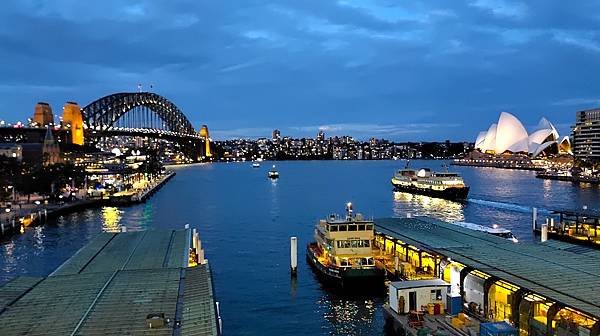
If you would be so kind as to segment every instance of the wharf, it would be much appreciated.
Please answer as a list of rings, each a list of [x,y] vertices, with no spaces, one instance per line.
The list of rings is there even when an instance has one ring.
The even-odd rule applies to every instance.
[[[190,264],[190,229],[176,231],[148,231],[121,233],[101,233],[69,259],[48,277],[17,277],[0,288],[0,329],[3,335],[170,335],[218,335],[218,315],[215,304],[211,274],[208,263]]]
[[[461,160],[455,160],[449,164],[451,165],[458,166],[482,167],[493,168],[508,169],[519,170],[542,171],[546,169],[545,167],[541,167],[532,165],[522,164],[509,163],[495,162],[477,162],[477,160],[471,160],[463,159]]]
[[[169,181],[176,173],[173,171],[169,171],[168,173],[158,179],[158,181],[154,181],[148,184],[142,189],[138,189],[121,192],[111,196],[110,195],[109,202],[111,204],[119,205],[141,203],[144,202]]]
[[[107,198],[98,198],[78,199],[70,202],[54,203],[43,205],[36,205],[28,204],[22,209],[16,209],[8,213],[0,213],[0,237],[8,236],[21,231],[23,227],[33,226],[44,222],[49,219],[55,218],[69,213],[105,205],[130,205],[144,202],[156,192],[174,176],[176,172],[170,171],[155,182],[149,184],[143,189],[122,192]]]
[[[426,217],[409,218],[391,218],[375,219],[376,243],[386,255],[392,255],[400,264],[405,263],[420,276],[428,275],[432,278],[441,278],[450,284],[449,296],[460,296],[463,310],[483,321],[489,320],[494,321],[508,320],[527,334],[539,333],[549,335],[564,332],[571,333],[578,328],[586,331],[587,335],[595,336],[600,333],[600,298],[597,294],[597,287],[600,282],[600,251],[594,249],[557,241],[515,243],[509,240],[482,232],[470,230],[453,224]],[[403,273],[409,279],[411,274]]]

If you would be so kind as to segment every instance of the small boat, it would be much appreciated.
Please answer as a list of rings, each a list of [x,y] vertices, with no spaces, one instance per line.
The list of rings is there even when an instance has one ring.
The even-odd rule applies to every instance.
[[[486,226],[478,224],[465,222],[455,222],[454,224],[471,230],[483,232],[503,238],[509,240],[513,242],[518,243],[518,239],[511,231],[507,229],[501,228],[496,224],[491,227]]]
[[[253,168],[258,168],[260,167],[260,163],[258,162],[253,162],[252,165]]]
[[[376,267],[375,263],[374,240],[374,224],[372,220],[365,220],[361,214],[353,215],[352,204],[348,203],[346,207],[347,212],[345,218],[332,214],[327,218],[319,221],[315,229],[315,242],[308,244],[307,249],[307,260],[315,272],[317,276],[322,282],[335,288],[353,293],[360,292],[378,292],[384,289],[385,270]]]
[[[275,169],[275,165],[273,165],[271,170],[268,171],[268,177],[272,179],[277,179],[279,176],[279,172]]]
[[[415,194],[419,194],[456,201],[462,201],[466,200],[469,191],[469,187],[465,185],[464,181],[457,173],[443,172],[433,172],[427,168],[423,168],[418,170],[408,169],[408,162],[406,167],[396,172],[392,178],[391,182],[396,191],[406,192]]]

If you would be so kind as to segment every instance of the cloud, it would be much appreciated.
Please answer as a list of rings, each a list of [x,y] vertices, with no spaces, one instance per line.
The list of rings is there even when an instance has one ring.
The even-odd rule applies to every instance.
[[[70,0],[38,1],[7,1],[0,12],[0,79],[0,101],[4,120],[15,120],[27,118],[36,101],[47,101],[57,108],[70,100],[85,104],[110,93],[135,90],[137,83],[153,84],[156,92],[173,101],[197,126],[204,124],[224,135],[270,135],[272,127],[285,130],[291,135],[313,135],[319,125],[331,127],[331,131],[366,137],[373,136],[394,137],[398,140],[470,139],[503,109],[515,111],[524,122],[535,122],[544,114],[556,124],[573,122],[573,109],[598,105],[594,99],[575,104],[555,104],[557,100],[573,97],[596,97],[595,76],[600,70],[600,33],[597,14],[600,10],[600,2],[585,2],[482,0],[431,2],[394,2],[386,0],[324,0],[280,1],[252,0],[243,5],[226,1],[158,0],[149,2],[114,0],[85,2]],[[434,127],[427,124],[455,126]]]
[[[476,0],[471,2],[471,6],[473,6],[483,10],[491,12],[493,15],[501,17],[515,18],[519,19],[524,18],[527,14],[527,7],[524,3],[518,2],[514,2],[503,0]]]

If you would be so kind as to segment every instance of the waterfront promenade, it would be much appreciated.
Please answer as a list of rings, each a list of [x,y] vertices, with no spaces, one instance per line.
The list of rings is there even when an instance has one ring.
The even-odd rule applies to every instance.
[[[171,170],[153,180],[145,180],[134,185],[132,189],[101,197],[91,198],[76,198],[69,200],[48,203],[42,199],[34,203],[26,203],[27,197],[16,198],[16,202],[12,202],[8,212],[4,211],[0,213],[0,237],[19,232],[22,228],[34,225],[42,224],[46,221],[68,213],[85,209],[106,205],[130,205],[146,201],[152,195],[173,177],[176,173]]]

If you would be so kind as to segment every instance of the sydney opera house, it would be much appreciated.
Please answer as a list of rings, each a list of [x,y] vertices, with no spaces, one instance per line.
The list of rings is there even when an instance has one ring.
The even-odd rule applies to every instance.
[[[571,148],[570,141],[568,136],[560,137],[555,127],[547,119],[542,118],[537,126],[529,134],[521,122],[513,115],[506,112],[502,112],[497,123],[493,123],[487,130],[479,133],[475,141],[475,149],[482,153],[496,155],[508,155],[521,154],[532,159],[566,154],[571,154]]]

